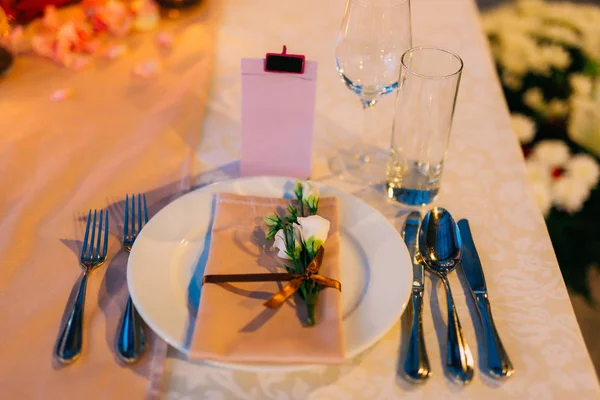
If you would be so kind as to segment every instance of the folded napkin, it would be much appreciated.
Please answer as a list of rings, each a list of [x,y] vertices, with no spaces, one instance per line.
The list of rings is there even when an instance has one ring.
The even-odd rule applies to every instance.
[[[344,358],[341,303],[341,292],[327,287],[320,292],[316,309],[316,323],[313,327],[304,326],[306,307],[304,302],[296,295],[276,310],[265,308],[263,302],[279,291],[286,282],[203,284],[189,357],[227,362],[250,363],[296,363],[329,364],[342,362]],[[281,266],[283,261],[272,248],[273,240],[265,240],[265,226],[263,218],[274,213],[282,214],[291,200],[222,194],[216,196],[215,216],[212,227],[209,252],[204,274],[226,274],[286,272]],[[338,206],[336,198],[321,198],[317,213],[331,222],[329,236],[324,245],[325,253],[319,274],[340,281]]]
[[[114,349],[117,330],[127,299],[126,265],[128,254],[121,249],[123,201],[126,194],[146,192],[150,216],[176,195],[189,191],[195,175],[195,161],[205,100],[208,92],[216,22],[208,1],[190,15],[175,22],[161,21],[162,28],[173,28],[178,42],[165,60],[169,65],[159,77],[147,80],[130,76],[134,65],[156,56],[155,34],[150,33],[122,39],[131,45],[129,54],[112,63],[97,61],[94,67],[78,72],[67,71],[44,60],[23,57],[0,84],[0,296],[0,399],[141,399],[159,394],[167,345],[148,329],[146,353],[139,362],[129,365],[120,363]],[[82,274],[79,259],[87,212],[91,208],[110,210],[109,260],[89,275],[83,323],[83,347],[81,357],[69,366],[59,365],[53,358],[55,344],[69,299],[74,300],[76,285]],[[61,103],[51,103],[48,97],[58,88],[74,89],[73,97]]]

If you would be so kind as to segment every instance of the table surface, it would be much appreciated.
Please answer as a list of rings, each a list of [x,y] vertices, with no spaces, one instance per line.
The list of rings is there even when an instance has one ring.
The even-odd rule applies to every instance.
[[[412,0],[413,44],[444,47],[459,54],[465,63],[441,193],[436,203],[449,209],[457,219],[469,218],[485,271],[496,324],[516,369],[515,376],[500,383],[481,373],[481,345],[476,338],[478,318],[467,288],[456,273],[450,276],[456,303],[467,340],[475,354],[476,370],[474,381],[465,388],[452,383],[443,375],[446,336],[444,292],[439,280],[432,277],[426,279],[424,318],[425,339],[434,375],[424,386],[411,385],[399,377],[401,327],[406,325],[404,318],[373,347],[347,365],[317,368],[297,373],[254,373],[215,368],[198,362],[188,362],[183,355],[172,350],[167,361],[165,398],[256,399],[309,399],[442,398],[566,398],[570,395],[597,399],[600,393],[596,375],[583,341],[543,220],[526,185],[523,158],[511,129],[508,112],[473,0]],[[399,229],[402,225],[407,209],[387,200],[379,188],[345,182],[332,175],[328,163],[345,144],[361,135],[362,114],[358,100],[341,82],[335,71],[334,46],[345,5],[345,0],[306,0],[302,2],[268,0],[240,1],[222,1],[214,76],[198,155],[201,173],[196,184],[238,176],[240,145],[240,57],[258,57],[268,51],[278,51],[284,43],[292,53],[300,53],[319,63],[313,171],[313,179],[347,190],[375,206]],[[389,144],[394,96],[383,99],[377,109],[379,123],[369,131],[369,142],[384,148]]]

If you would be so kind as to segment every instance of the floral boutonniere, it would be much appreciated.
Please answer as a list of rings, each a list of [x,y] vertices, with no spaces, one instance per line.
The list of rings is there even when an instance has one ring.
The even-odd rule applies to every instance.
[[[289,261],[285,267],[289,273],[298,274],[304,274],[311,263],[315,258],[320,248],[327,239],[330,227],[330,222],[317,214],[320,194],[318,188],[310,182],[297,181],[294,192],[300,206],[288,205],[286,214],[281,216],[275,214],[264,219],[270,229],[266,235],[266,239],[274,239],[273,247],[278,250],[278,256]],[[312,280],[304,280],[299,289],[299,293],[306,303],[307,309],[307,325],[315,325],[315,318],[314,311],[319,291],[319,284]]]

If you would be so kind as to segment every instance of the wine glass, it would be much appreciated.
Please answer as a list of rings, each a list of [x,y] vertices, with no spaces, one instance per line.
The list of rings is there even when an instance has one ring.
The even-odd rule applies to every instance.
[[[364,112],[362,137],[353,145],[349,152],[342,152],[331,164],[332,170],[344,179],[354,180],[360,183],[373,183],[382,180],[388,153],[384,150],[366,144],[373,141],[368,137],[377,124],[370,123],[375,106],[381,97],[395,92],[398,86],[402,54],[412,46],[410,8],[410,0],[348,0],[336,46],[336,65],[338,73],[347,87],[359,97]]]

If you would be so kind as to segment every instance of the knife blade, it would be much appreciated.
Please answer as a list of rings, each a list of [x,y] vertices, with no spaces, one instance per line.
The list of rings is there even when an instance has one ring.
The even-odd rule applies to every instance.
[[[480,260],[473,240],[468,221],[463,219],[458,222],[458,225],[462,241],[462,262],[463,270],[471,291],[475,292],[487,293],[487,287]]]
[[[469,224],[467,220],[463,219],[458,222],[463,247],[461,261],[463,272],[470,288],[471,293],[476,303],[483,328],[483,339],[485,343],[486,354],[487,358],[486,363],[487,373],[491,376],[495,378],[501,379],[509,377],[514,374],[514,368],[502,343],[493,320],[486,283],[481,262],[474,243]]]
[[[413,382],[423,382],[427,380],[431,374],[431,371],[424,340],[422,322],[423,299],[424,285],[424,265],[416,258],[417,248],[417,238],[421,222],[421,217],[419,211],[413,211],[407,218],[403,230],[403,238],[408,249],[413,267],[413,279],[412,286],[411,303],[413,310],[413,317],[407,349],[406,359],[403,366],[404,373],[407,379]]]

